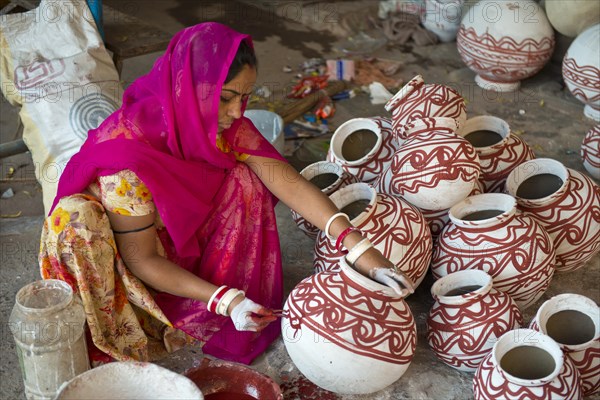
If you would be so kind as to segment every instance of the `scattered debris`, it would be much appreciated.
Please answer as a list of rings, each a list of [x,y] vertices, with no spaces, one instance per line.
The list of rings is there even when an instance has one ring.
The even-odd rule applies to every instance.
[[[6,178],[10,179],[14,174],[16,171],[17,170],[13,167],[10,167],[8,170],[8,172],[6,176]]]
[[[388,102],[393,96],[380,82],[374,82],[369,85],[368,90],[369,90],[371,103],[375,105],[380,104],[384,104]]]
[[[526,112],[524,109],[521,109],[517,112],[519,112],[519,115],[523,116],[524,114],[525,116]]]
[[[289,66],[287,65],[283,67],[283,72],[287,73],[291,73],[292,72],[292,68]]]
[[[516,130],[512,132],[515,133],[513,134],[520,136],[526,133],[525,132],[524,130]]]
[[[5,191],[4,191],[0,197],[3,199],[5,199],[12,198],[14,195],[14,191],[11,189],[13,188],[9,188]]]
[[[291,92],[286,96],[289,98],[303,98],[307,96],[312,93],[316,92],[327,87],[328,75],[321,75],[319,76],[312,76],[303,78],[293,87]]]
[[[330,80],[337,80],[352,81],[355,76],[355,62],[352,60],[341,59],[343,60],[326,60],[327,69],[327,73]]]
[[[566,150],[565,153],[567,155],[580,154],[576,151],[570,150]]]
[[[261,86],[255,90],[255,94],[260,97],[264,98],[268,98],[271,96],[271,92],[269,88],[266,86]]]
[[[400,77],[395,77],[395,76],[403,65],[402,63],[394,60],[376,59],[372,59],[370,60],[360,60],[356,62],[356,69],[354,82],[360,86],[365,86],[370,84],[373,82],[379,82],[387,88],[397,88],[402,85],[403,81]]]
[[[543,98],[541,101],[540,99],[539,105],[540,107],[544,107],[545,106],[545,102]]]
[[[0,218],[17,218],[21,216],[22,212],[23,211],[18,211],[17,213],[11,214],[0,214]]]

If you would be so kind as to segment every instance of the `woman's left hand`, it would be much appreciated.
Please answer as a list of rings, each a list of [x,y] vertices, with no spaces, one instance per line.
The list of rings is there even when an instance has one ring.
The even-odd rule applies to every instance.
[[[374,280],[393,289],[396,293],[402,297],[406,297],[410,294],[414,293],[414,285],[411,279],[402,273],[401,272],[397,272],[392,268],[377,267],[370,269],[369,276]]]

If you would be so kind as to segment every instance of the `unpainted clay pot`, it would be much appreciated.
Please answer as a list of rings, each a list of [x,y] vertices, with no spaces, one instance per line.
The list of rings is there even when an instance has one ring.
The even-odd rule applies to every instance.
[[[426,273],[431,259],[432,239],[427,223],[418,209],[399,198],[383,194],[379,194],[369,185],[362,183],[355,183],[347,186],[332,194],[330,198],[334,204],[351,218],[352,225],[360,229],[364,237],[368,238],[375,247],[402,272],[412,280],[416,287],[420,284]],[[314,264],[316,272],[325,271],[339,271],[339,262],[346,255],[335,248],[335,241],[329,240],[324,232],[320,232],[315,243],[315,259]]]
[[[574,400],[581,399],[581,379],[577,369],[569,358],[565,358],[558,344],[551,338],[537,331],[528,329],[517,329],[506,333],[495,343],[493,349],[484,359],[479,366],[475,374],[473,387],[475,400],[498,400],[529,399],[550,400],[569,399]]]
[[[583,164],[588,173],[597,180],[600,180],[600,125],[595,125],[585,136],[581,148],[581,156],[583,160]]]
[[[600,311],[597,304],[593,300],[578,294],[565,293],[553,297],[542,304],[531,323],[530,328],[539,331],[555,340],[559,345],[567,358],[571,359],[581,375],[583,395],[588,396],[600,392]]]
[[[518,209],[538,222],[548,233],[553,240],[556,253],[555,269],[561,272],[572,271],[582,267],[600,250],[600,187],[584,174],[566,167],[557,160],[542,158],[528,161],[518,166],[509,174],[506,184],[507,191],[517,199]]]
[[[517,305],[508,295],[493,288],[492,277],[483,271],[475,270],[466,270],[450,274],[436,281],[430,290],[436,301],[430,310],[427,322],[427,338],[429,345],[439,359],[446,364],[461,371],[474,372],[482,360],[491,350],[494,344],[501,335],[511,330],[520,328],[523,322],[522,315]]]
[[[467,116],[465,103],[463,97],[454,89],[448,86],[439,84],[425,84],[422,76],[417,75],[395,94],[385,105],[385,109],[392,113],[392,126],[393,132],[400,144],[408,137],[406,130],[406,125],[418,119],[438,117],[451,118],[455,119],[460,127],[466,121]]]
[[[457,49],[464,63],[477,74],[475,81],[482,88],[499,92],[508,92],[517,90],[520,86],[520,81],[534,75],[541,70],[550,59],[555,45],[554,32],[542,7],[536,2],[532,0],[498,1],[494,0],[480,0],[463,17],[457,36]]]
[[[398,141],[393,137],[390,119],[382,117],[374,117],[370,118],[355,118],[347,121],[338,127],[332,136],[326,160],[340,165],[346,172],[357,177],[360,182],[372,183],[383,171],[391,161],[399,145]]]
[[[503,192],[507,175],[517,166],[524,162],[535,158],[533,151],[522,139],[511,131],[507,122],[494,116],[482,115],[468,119],[463,127],[459,128],[459,134],[470,142],[477,152],[481,168],[480,181],[484,184],[484,193],[497,192]]]
[[[416,346],[416,327],[414,318],[406,302],[391,289],[364,276],[352,268],[342,259],[340,263],[340,272],[327,271],[317,273],[303,280],[292,290],[284,306],[287,316],[282,319],[282,335],[287,352],[296,366],[310,381],[327,390],[343,394],[366,394],[378,391],[397,381],[405,372],[412,360]]]
[[[321,161],[309,165],[300,172],[303,177],[314,184],[321,189],[324,194],[329,195],[338,190],[352,183],[358,183],[359,181],[357,177],[348,173],[338,164],[326,161]],[[316,239],[319,229],[309,222],[305,220],[302,216],[293,210],[291,210],[292,218],[298,227],[308,236],[313,239]]]
[[[494,278],[494,288],[511,296],[522,310],[534,303],[547,290],[554,273],[554,248],[552,240],[543,228],[532,218],[516,213],[516,199],[506,194],[488,193],[470,197],[451,208],[449,213],[450,221],[442,232],[435,247],[431,265],[432,272],[435,278],[440,278],[456,271],[474,269],[485,271]]]
[[[447,209],[467,197],[473,190],[480,175],[480,168],[478,156],[473,146],[465,139],[456,134],[458,124],[454,118],[425,118],[410,122],[405,128],[407,138],[396,153],[390,165],[375,184],[379,192],[399,196],[421,209],[430,210],[442,210]]]
[[[582,0],[544,0],[545,8],[547,16],[554,29],[566,36],[573,38],[577,36],[588,27],[600,22],[600,8],[596,1]]]
[[[585,116],[600,123],[600,24],[596,24],[588,28],[583,32],[572,42],[563,59],[562,70],[563,78],[567,87],[576,98],[585,104],[584,111]]]

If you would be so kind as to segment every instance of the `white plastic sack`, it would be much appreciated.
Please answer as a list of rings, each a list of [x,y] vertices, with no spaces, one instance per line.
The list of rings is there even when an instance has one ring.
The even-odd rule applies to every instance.
[[[96,128],[101,122],[120,106],[122,91],[117,72],[98,32],[92,15],[84,0],[42,0],[38,8],[25,13],[0,16],[0,79],[2,92],[10,103],[21,108],[19,114],[24,125],[23,139],[32,154],[37,179],[42,186],[44,206],[47,212],[55,197],[58,181],[67,162],[83,143],[90,129]]]

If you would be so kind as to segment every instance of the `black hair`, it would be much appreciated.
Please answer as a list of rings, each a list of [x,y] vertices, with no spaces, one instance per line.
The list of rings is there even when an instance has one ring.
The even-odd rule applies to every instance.
[[[240,44],[237,52],[231,64],[226,78],[224,83],[227,83],[236,77],[245,65],[252,67],[257,67],[257,61],[255,53],[251,46],[250,46],[246,40],[242,40]]]

